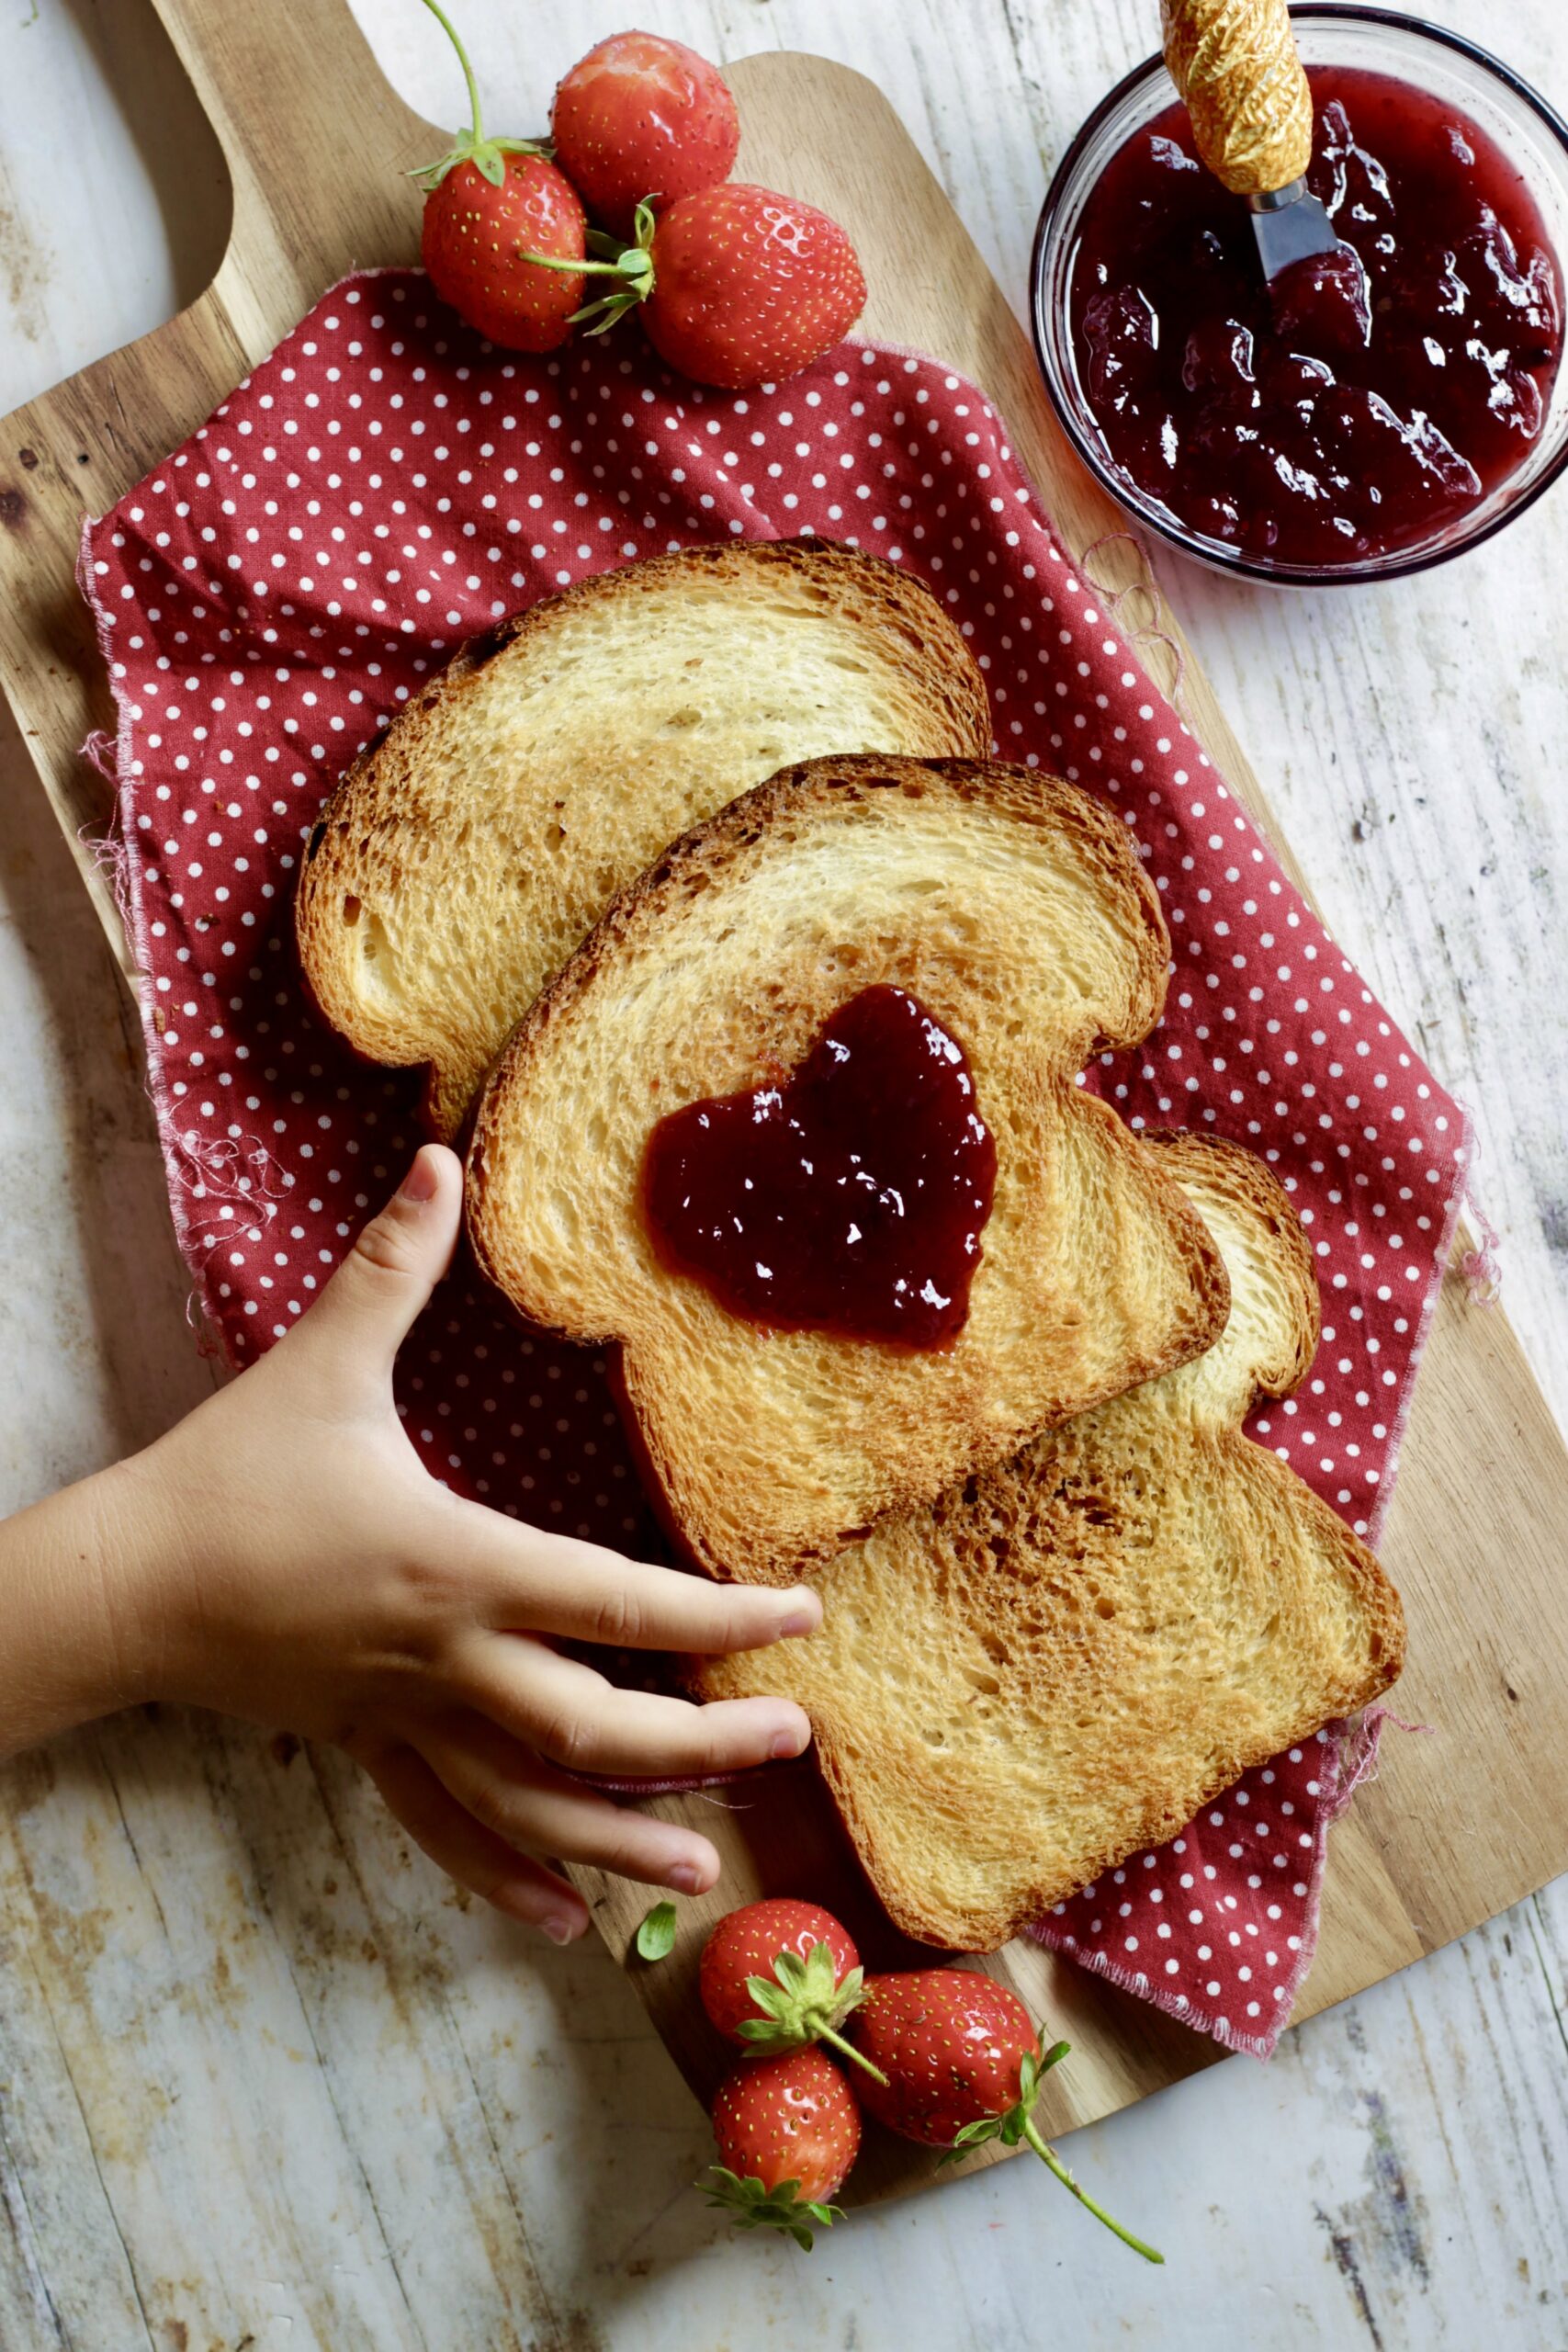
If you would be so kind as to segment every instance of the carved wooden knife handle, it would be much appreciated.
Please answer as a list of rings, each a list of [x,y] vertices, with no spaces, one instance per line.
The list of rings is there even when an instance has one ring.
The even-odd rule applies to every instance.
[[[1312,157],[1313,106],[1284,0],[1161,0],[1164,52],[1169,71],[1189,109],[1200,154],[1210,170],[1233,192],[1244,196],[1277,191],[1303,176]]]

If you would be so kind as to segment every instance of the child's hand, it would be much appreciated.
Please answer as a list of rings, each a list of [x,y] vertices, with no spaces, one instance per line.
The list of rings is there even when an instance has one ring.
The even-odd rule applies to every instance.
[[[426,1146],[388,1208],[368,1226],[321,1297],[284,1342],[144,1453],[72,1493],[96,1498],[98,1544],[67,1545],[77,1567],[78,1614],[109,1602],[116,1678],[104,1704],[160,1696],[197,1703],[341,1745],[363,1764],[410,1835],[459,1883],[564,1942],[588,1924],[584,1900],[539,1858],[577,1860],[691,1893],[715,1883],[718,1858],[704,1837],[615,1804],[558,1769],[626,1776],[704,1774],[800,1753],[809,1739],[808,1719],[794,1702],[761,1698],[706,1704],[623,1690],[551,1646],[551,1637],[718,1654],[814,1630],[821,1611],[812,1592],[718,1585],[522,1525],[449,1492],[424,1472],[395,1413],[390,1379],[395,1352],[451,1259],[459,1223],[462,1170],[453,1153]]]

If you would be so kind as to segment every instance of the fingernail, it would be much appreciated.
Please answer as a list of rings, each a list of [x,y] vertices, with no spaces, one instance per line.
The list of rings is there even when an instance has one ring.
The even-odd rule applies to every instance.
[[[423,1204],[434,1198],[439,1183],[438,1164],[434,1155],[421,1148],[399,1188],[399,1198],[407,1203]]]
[[[796,1757],[802,1752],[805,1743],[795,1730],[783,1729],[774,1735],[770,1750],[771,1758],[781,1760]]]
[[[563,1916],[552,1915],[543,1919],[540,1924],[545,1934],[557,1946],[565,1946],[573,1941],[578,1932],[575,1921]]]
[[[699,1892],[702,1883],[702,1874],[696,1866],[688,1862],[675,1864],[666,1872],[665,1883],[677,1891],[690,1895]]]
[[[813,1607],[803,1607],[794,1611],[782,1621],[779,1629],[779,1638],[786,1638],[807,1635],[817,1631],[820,1622],[820,1611]]]

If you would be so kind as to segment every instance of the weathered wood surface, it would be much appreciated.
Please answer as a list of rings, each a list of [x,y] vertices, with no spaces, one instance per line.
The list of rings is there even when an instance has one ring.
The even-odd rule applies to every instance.
[[[807,2267],[782,2249],[722,2248],[694,2199],[649,2226],[702,2156],[702,2132],[669,2098],[667,2065],[619,1978],[582,1953],[543,1958],[443,1897],[344,1773],[211,1727],[124,1724],[18,1769],[0,1915],[6,1943],[0,1993],[0,2343],[134,2344],[759,2343],[787,2324],[840,2343],[1031,2344],[1072,2329],[1094,2345],[1145,2325],[1162,2345],[1213,2344],[1222,2308],[1237,2342],[1337,2345],[1370,2325],[1382,2343],[1563,2342],[1562,2027],[1568,1921],[1559,1890],[1292,2039],[1270,2075],[1233,2064],[1074,2142],[1075,2159],[1115,2171],[1120,2202],[1184,2248],[1179,2271],[1152,2280],[1120,2264],[1021,2166],[857,2222]],[[1550,897],[1568,867],[1547,784],[1564,715],[1555,605],[1567,567],[1550,506],[1472,565],[1365,602],[1254,599],[1179,577],[1207,661],[1234,665],[1242,731],[1342,935],[1408,1020],[1430,1006],[1427,1047],[1451,1076],[1473,1040],[1478,1108],[1540,1137],[1540,1197],[1561,1185],[1562,1031]],[[62,847],[6,760],[6,1102],[5,1363],[27,1365],[0,1425],[6,1499],[18,1499],[147,1434],[197,1390],[154,1159],[106,966]],[[825,12],[805,1],[741,10],[660,7],[659,24],[723,52],[772,39],[842,52],[888,86],[1016,285],[1041,166],[1100,84],[1145,45],[1136,15],[1064,6],[1017,37],[1044,79],[1009,64],[1001,9]],[[469,26],[490,40],[495,120],[537,117],[549,72],[612,21],[548,5],[516,17],[470,0]],[[1367,821],[1364,793],[1384,788],[1391,742],[1400,819],[1501,852],[1506,964],[1480,953],[1496,934],[1470,850],[1457,868]],[[1530,1162],[1498,1170],[1526,1204],[1508,1237],[1515,1306],[1564,1401],[1546,1256],[1529,1255]],[[408,91],[444,87],[422,28],[384,7],[361,11]],[[1427,955],[1438,924],[1468,969],[1468,1009]],[[1431,644],[1457,648],[1433,758]],[[1545,74],[1550,25],[1519,9],[1518,53]],[[1307,633],[1325,607],[1335,634],[1314,650]],[[1509,1070],[1536,1072],[1512,1108]]]

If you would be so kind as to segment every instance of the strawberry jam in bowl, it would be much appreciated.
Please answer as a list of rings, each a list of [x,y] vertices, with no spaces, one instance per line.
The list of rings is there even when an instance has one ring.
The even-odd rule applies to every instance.
[[[1340,245],[1266,282],[1247,208],[1199,163],[1190,122],[1158,58],[1112,91],[1062,161],[1043,212],[1032,265],[1035,339],[1052,401],[1081,456],[1124,508],[1188,552],[1248,576],[1300,584],[1388,578],[1445,559],[1489,536],[1541,492],[1568,461],[1568,386],[1562,368],[1562,253],[1568,250],[1568,127],[1508,69],[1456,36],[1375,9],[1315,6],[1292,11],[1314,104],[1314,152],[1307,187],[1325,206]]]

